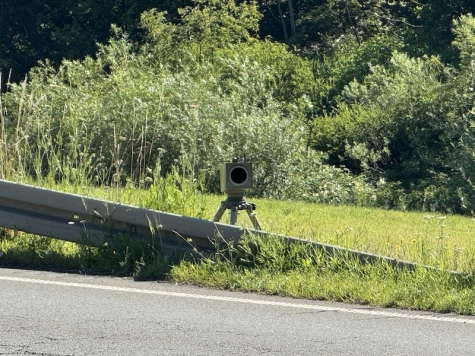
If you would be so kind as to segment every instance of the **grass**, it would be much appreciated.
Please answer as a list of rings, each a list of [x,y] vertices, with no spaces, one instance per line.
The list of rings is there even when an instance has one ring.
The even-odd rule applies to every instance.
[[[473,219],[461,216],[394,211],[347,206],[330,206],[289,202],[270,202],[261,206],[260,215],[265,222],[274,228],[275,232],[345,247],[414,262],[433,265],[453,270],[473,269],[473,253],[474,246],[473,235],[475,224]]]
[[[289,244],[282,238],[276,237],[271,241],[251,235],[246,242],[236,248],[203,260],[200,264],[185,262],[173,267],[170,274],[176,282],[197,284],[209,287],[219,287],[228,289],[288,296],[292,297],[374,305],[386,307],[391,307],[471,314],[475,312],[475,296],[473,275],[469,274],[454,275],[442,270],[432,270],[421,267],[414,270],[394,269],[383,261],[372,264],[364,264],[353,258],[346,256],[330,256],[306,243]]]
[[[305,298],[466,314],[475,314],[474,247],[472,232],[474,222],[471,218],[453,215],[435,215],[344,206],[332,206],[294,202],[256,199],[258,216],[266,229],[277,235],[266,241],[257,236],[250,236],[238,246],[225,246],[216,255],[191,260],[171,261],[152,246],[136,246],[130,241],[124,241],[124,247],[114,251],[106,247],[94,248],[26,234],[0,230],[0,249],[4,255],[0,258],[0,266],[42,268],[56,270],[133,276],[138,279],[168,279],[177,283],[190,283],[204,286]],[[48,185],[52,188],[119,202],[211,219],[224,196],[189,194],[182,184],[180,189],[169,181],[161,185],[161,192],[154,188],[147,190]],[[289,235],[438,267],[435,271],[420,267],[413,271],[392,268],[383,262],[367,266],[347,256],[330,256],[306,243],[289,245],[278,234]],[[249,218],[242,212],[237,222],[246,227],[252,227]],[[461,273],[457,276],[443,270],[455,270]]]
[[[199,265],[191,263],[184,263],[173,267],[171,273],[173,280],[179,283],[189,283],[209,287],[217,287],[236,290],[311,299],[363,304],[385,307],[416,309],[446,313],[475,314],[474,302],[475,295],[471,282],[452,279],[442,272],[435,272],[429,273],[425,270],[419,269],[414,272],[394,270],[385,264],[360,266],[355,262],[352,268],[335,264],[333,269],[314,266],[303,269],[294,269],[287,271],[274,271],[263,268],[238,270],[229,265],[206,263]]]
[[[475,219],[463,216],[434,214],[385,210],[351,206],[334,206],[292,201],[280,201],[265,199],[248,199],[257,204],[257,215],[265,230],[275,234],[286,235],[380,255],[455,271],[470,271],[475,268],[475,242],[473,238]],[[130,188],[96,188],[88,186],[66,186],[48,185],[51,188],[113,201],[211,220],[225,196],[195,194],[192,187],[186,187],[186,182],[182,181],[178,190],[171,179],[160,183],[162,192],[153,186],[149,190]],[[241,212],[238,217],[238,225],[252,229],[251,221],[245,213]],[[229,214],[224,214],[222,222],[229,222]]]

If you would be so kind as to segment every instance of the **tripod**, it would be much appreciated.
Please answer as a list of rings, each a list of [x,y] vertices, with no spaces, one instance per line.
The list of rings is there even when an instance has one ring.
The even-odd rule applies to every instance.
[[[237,216],[239,210],[246,210],[247,213],[253,225],[255,230],[262,230],[262,228],[254,212],[253,212],[256,208],[256,204],[246,202],[242,195],[236,196],[232,196],[228,195],[226,200],[222,201],[220,206],[213,219],[214,222],[219,222],[226,209],[230,209],[230,224],[234,226],[237,222]]]

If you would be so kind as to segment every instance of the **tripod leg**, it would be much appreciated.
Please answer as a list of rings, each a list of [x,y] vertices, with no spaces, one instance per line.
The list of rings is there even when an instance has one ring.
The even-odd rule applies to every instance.
[[[253,225],[256,230],[262,230],[262,228],[255,214],[250,209],[246,209],[248,215]]]
[[[219,222],[226,209],[226,205],[223,201],[221,204],[221,205],[215,215],[213,219],[214,222]]]
[[[237,221],[238,209],[236,207],[232,207],[231,209],[230,224],[232,225],[236,225]]]

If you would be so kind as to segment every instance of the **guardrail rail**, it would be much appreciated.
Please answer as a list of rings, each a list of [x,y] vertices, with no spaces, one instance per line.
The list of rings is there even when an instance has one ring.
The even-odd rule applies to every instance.
[[[132,238],[150,238],[154,235],[161,240],[162,245],[173,248],[190,249],[190,246],[203,249],[213,249],[213,238],[219,235],[225,236],[227,240],[237,242],[244,232],[240,227],[200,219],[101,200],[8,181],[0,180],[0,226],[5,228],[73,242],[99,246],[105,242],[112,242],[121,233],[127,233]]]

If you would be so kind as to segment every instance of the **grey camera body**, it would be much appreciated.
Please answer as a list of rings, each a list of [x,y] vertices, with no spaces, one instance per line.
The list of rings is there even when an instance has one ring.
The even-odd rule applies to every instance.
[[[220,182],[221,192],[233,195],[244,195],[245,192],[253,187],[253,180],[252,163],[228,163],[222,165],[220,171]]]

